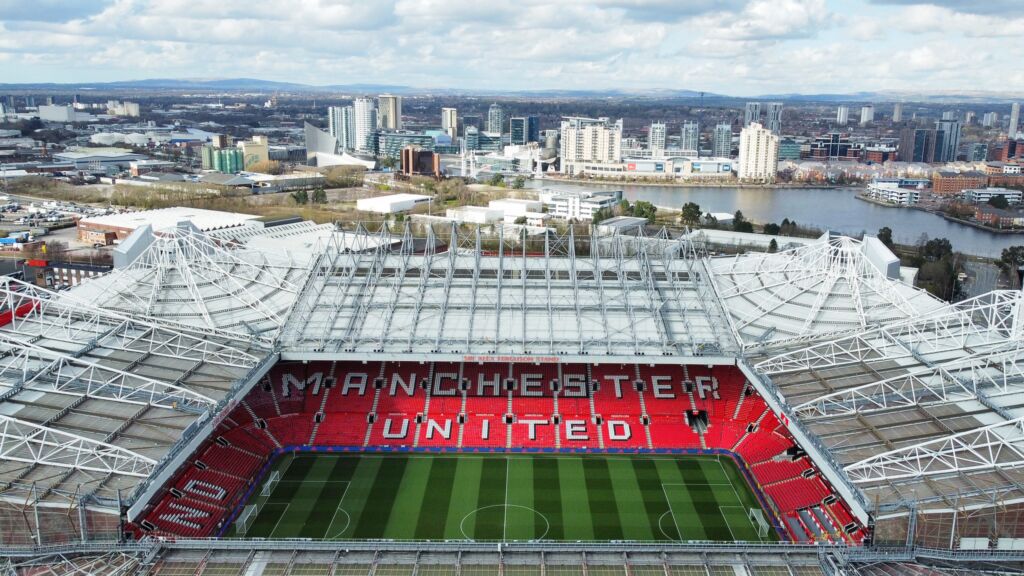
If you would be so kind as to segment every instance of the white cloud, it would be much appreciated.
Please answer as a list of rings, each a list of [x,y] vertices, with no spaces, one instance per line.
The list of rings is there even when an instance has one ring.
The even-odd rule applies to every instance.
[[[554,88],[683,88],[739,95],[782,92],[854,91],[884,89],[1024,89],[1022,73],[1005,74],[1005,62],[1020,61],[1024,49],[1004,37],[1024,28],[1024,21],[969,8],[969,2],[904,2],[900,0],[435,0],[122,0],[65,3],[60,0],[0,0],[0,81],[78,81],[170,77],[243,76],[317,84],[388,83],[433,87],[533,89]]]

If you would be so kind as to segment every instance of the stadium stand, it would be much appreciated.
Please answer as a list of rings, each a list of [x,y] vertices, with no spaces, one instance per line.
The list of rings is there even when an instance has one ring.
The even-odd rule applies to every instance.
[[[217,536],[273,456],[284,451],[314,447],[352,450],[401,449],[461,450],[666,451],[725,453],[734,456],[792,541],[859,541],[865,534],[782,425],[736,368],[653,365],[597,365],[442,363],[321,363],[282,363],[233,410],[175,478],[142,523],[143,531],[184,536]]]

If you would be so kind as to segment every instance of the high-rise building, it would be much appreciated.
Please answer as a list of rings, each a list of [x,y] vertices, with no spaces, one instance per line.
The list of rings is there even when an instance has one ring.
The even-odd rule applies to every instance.
[[[353,106],[334,106],[328,108],[328,131],[338,142],[339,148],[343,150],[351,150],[356,148],[355,111]]]
[[[987,143],[979,142],[971,144],[968,149],[967,160],[975,162],[987,160],[988,152],[989,148]]]
[[[378,96],[377,107],[377,112],[378,128],[385,130],[402,130],[402,97],[395,95],[386,94]]]
[[[767,109],[766,128],[776,135],[781,133],[783,103],[779,102],[768,103]]]
[[[898,102],[894,104],[892,118],[892,122],[897,123],[902,121],[903,104]]]
[[[353,106],[355,115],[355,149],[359,151],[376,153],[376,146],[373,136],[377,123],[377,112],[374,101],[369,98],[357,98],[354,102]]]
[[[727,123],[720,123],[715,127],[713,135],[713,157],[727,158],[731,156],[732,148],[732,140],[733,134],[731,125]]]
[[[868,124],[874,121],[874,106],[869,104],[862,107],[861,112],[860,125],[863,126]]]
[[[623,125],[621,119],[613,123],[607,117],[597,118],[567,117],[562,120],[560,130],[560,150],[562,173],[575,174],[574,162],[620,162],[622,158],[621,146]]]
[[[441,109],[441,122],[442,130],[446,132],[450,138],[454,141],[457,134],[457,109],[453,108],[445,107]]]
[[[959,120],[953,119],[951,120],[941,120],[936,122],[935,137],[935,162],[952,162],[957,159],[959,146],[961,138],[962,127]]]
[[[667,140],[666,126],[664,123],[654,122],[649,126],[648,133],[648,149],[655,151],[664,151],[666,147],[666,138]]]
[[[999,123],[999,116],[997,112],[988,112],[983,115],[982,120],[982,126],[987,127],[993,127]]]
[[[909,128],[905,128],[901,133],[898,149],[899,159],[905,162],[917,162],[930,163],[935,161],[936,147],[936,131],[931,129]]]
[[[756,122],[741,130],[738,165],[738,176],[740,180],[766,182],[774,182],[777,173],[778,159],[779,137]]]
[[[969,125],[974,124],[976,117],[976,113],[973,111],[967,111],[964,116],[964,124]]]
[[[836,124],[839,126],[847,126],[849,119],[849,106],[841,105],[837,107]]]
[[[1018,133],[1020,110],[1020,105],[1018,102],[1014,102],[1011,107],[1010,121],[1008,131],[1008,135],[1010,139],[1015,139]]]
[[[539,140],[539,118],[536,116],[526,116],[524,117],[512,117],[509,122],[510,143],[514,145],[522,145],[531,142],[535,142]]]
[[[957,112],[954,110],[947,110],[942,113],[942,120],[946,121],[953,120],[957,119]]]
[[[682,125],[681,140],[681,148],[686,151],[692,151],[695,155],[699,156],[699,125],[697,122],[687,121]]]
[[[749,126],[751,123],[760,121],[760,112],[761,104],[758,102],[747,102],[745,106],[744,121],[744,126]]]
[[[488,108],[487,131],[490,132],[503,133],[505,126],[505,115],[503,109],[498,104],[494,103]]]

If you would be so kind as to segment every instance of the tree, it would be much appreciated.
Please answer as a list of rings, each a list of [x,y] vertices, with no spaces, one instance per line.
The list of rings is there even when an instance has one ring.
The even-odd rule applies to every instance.
[[[877,237],[883,244],[891,250],[894,250],[895,246],[892,237],[892,232],[891,228],[887,227],[883,227],[878,230]]]
[[[734,213],[733,228],[734,232],[744,232],[748,233],[753,232],[753,225],[745,219],[742,211],[738,210]]]
[[[932,261],[938,261],[953,255],[953,250],[950,241],[944,238],[935,238],[937,239],[928,240],[924,245],[921,251],[921,255],[927,260]]]
[[[523,189],[525,186],[525,178],[521,176],[517,176],[513,181],[511,187],[514,189]]]
[[[989,199],[987,203],[991,206],[998,209],[1006,209],[1009,207],[1009,203],[1005,196],[1001,194],[997,194]]]
[[[383,168],[394,169],[397,165],[397,161],[393,158],[389,157],[385,157],[380,160],[380,166]]]
[[[528,222],[526,216],[520,216],[516,218],[514,222],[515,224],[524,225]]]
[[[309,203],[309,193],[305,190],[300,190],[295,192],[291,193],[291,198],[297,203],[295,204],[304,205]]]
[[[781,232],[781,227],[777,224],[773,223],[764,224],[763,231],[764,234],[773,235],[777,235]]]
[[[315,204],[327,204],[327,195],[324,189],[321,187],[314,190],[312,197],[312,202]]]
[[[649,202],[640,200],[635,203],[632,208],[631,215],[637,217],[645,218],[652,222],[654,219],[658,208]]]
[[[592,218],[592,224],[597,224],[612,217],[614,214],[610,208],[602,208],[593,213]]]
[[[772,238],[768,246],[768,252],[771,253],[776,253],[778,250],[778,246],[777,242],[775,238]]]
[[[681,220],[683,224],[690,225],[696,225],[700,223],[701,215],[701,209],[699,205],[693,202],[688,202],[683,205],[681,212]]]
[[[1003,249],[1001,254],[1000,265],[1009,269],[1015,269],[1021,266],[1024,266],[1024,246],[1018,245]]]
[[[495,173],[488,179],[487,184],[491,186],[504,186],[504,176],[499,173]]]

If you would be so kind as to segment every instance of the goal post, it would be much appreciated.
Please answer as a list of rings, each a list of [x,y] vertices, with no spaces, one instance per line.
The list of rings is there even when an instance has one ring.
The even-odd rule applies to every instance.
[[[763,538],[767,536],[770,529],[769,525],[765,518],[763,511],[756,508],[750,508],[748,511],[748,518],[757,531],[759,537]]]
[[[279,471],[276,470],[272,471],[267,480],[263,485],[261,491],[261,496],[266,497],[271,495],[279,482],[281,476]]]
[[[242,511],[239,515],[235,523],[236,531],[238,535],[245,535],[250,527],[258,512],[257,506],[255,504],[251,504],[244,507]]]

